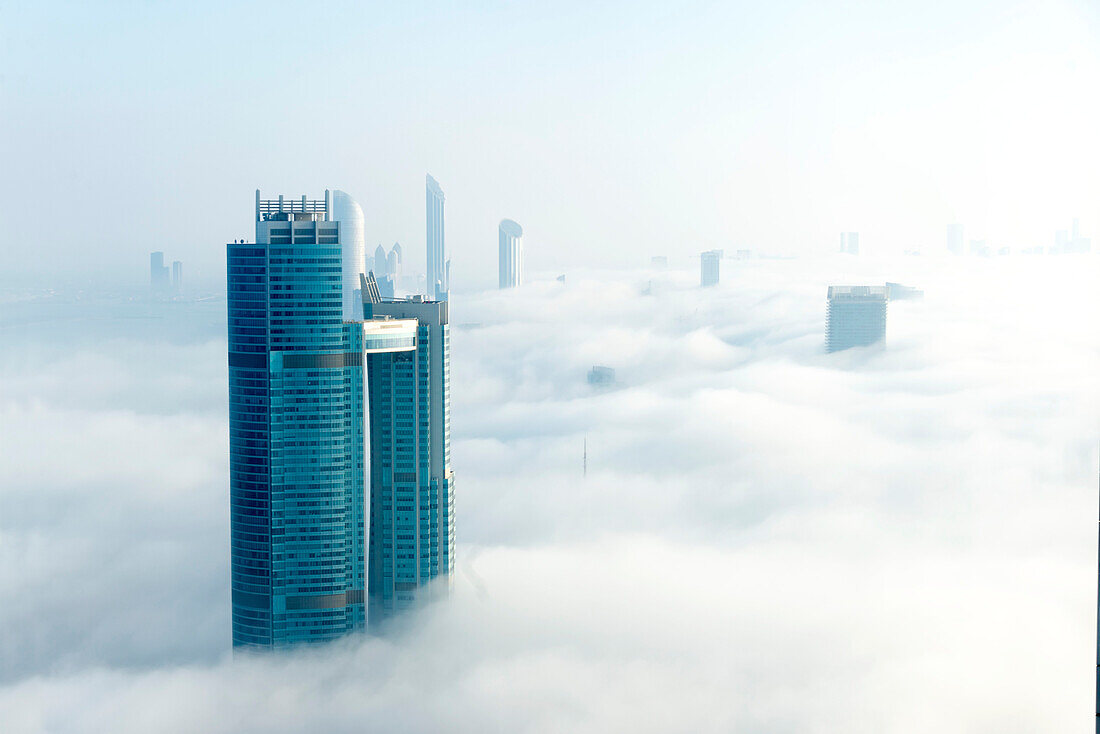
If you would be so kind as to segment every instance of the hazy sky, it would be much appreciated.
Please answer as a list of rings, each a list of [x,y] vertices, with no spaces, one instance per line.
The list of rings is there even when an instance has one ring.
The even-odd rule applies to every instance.
[[[415,269],[424,266],[423,175],[431,171],[447,192],[447,238],[457,284],[481,284],[495,273],[497,221],[508,216],[524,225],[530,268],[551,270],[579,264],[638,264],[654,253],[685,257],[711,247],[755,247],[774,252],[808,253],[834,250],[841,230],[859,230],[867,253],[942,247],[944,224],[962,220],[971,236],[1011,246],[1048,242],[1078,214],[1088,235],[1099,236],[1100,19],[1095,3],[1066,1],[814,2],[561,3],[141,3],[5,3],[0,20],[0,269],[9,281],[60,267],[141,283],[153,248],[185,261],[190,282],[223,280],[224,242],[252,235],[252,192],[320,195],[325,187],[345,189],[359,200],[366,214],[368,246],[401,240]]]

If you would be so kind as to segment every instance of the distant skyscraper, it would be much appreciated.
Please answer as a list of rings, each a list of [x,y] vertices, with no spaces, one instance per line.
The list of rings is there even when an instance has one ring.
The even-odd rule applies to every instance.
[[[841,232],[841,239],[840,252],[855,255],[859,254],[859,232]]]
[[[614,368],[601,365],[594,365],[588,373],[587,380],[590,385],[601,387],[605,387],[615,384],[616,380],[615,372]]]
[[[1067,238],[1065,235],[1065,230],[1059,231],[1060,240],[1057,244],[1057,251],[1061,253],[1070,254],[1083,254],[1091,251],[1091,239],[1081,236],[1078,218],[1072,219],[1072,227]]]
[[[182,290],[182,262],[177,260],[172,263],[171,277],[172,281],[172,288],[173,292],[178,293]]]
[[[157,251],[150,254],[150,283],[151,287],[154,292],[163,292],[167,290],[169,286],[169,269],[164,264],[164,252]]]
[[[668,266],[668,261],[667,256],[652,256],[650,263],[652,268],[660,270],[665,270]]]
[[[427,294],[430,299],[444,300],[449,289],[445,264],[444,215],[444,192],[432,176],[426,175],[426,237],[427,271]]]
[[[700,257],[701,263],[701,286],[704,287],[714,286],[718,284],[720,279],[720,263],[724,252],[721,250],[712,250],[701,253]]]
[[[972,239],[969,243],[969,251],[971,255],[985,257],[989,255],[989,248],[986,244],[985,240],[978,240]]]
[[[370,355],[367,360],[370,412],[369,616],[373,623],[412,605],[420,594],[430,598],[447,594],[454,580],[454,478],[450,462],[450,404],[448,303],[444,301],[425,301],[418,295],[400,302],[363,303],[367,324],[415,323],[415,350]],[[370,321],[377,318],[389,318],[397,321]]]
[[[964,228],[962,224],[955,223],[947,225],[946,240],[946,246],[949,253],[956,255],[964,255],[965,249]]]
[[[888,295],[886,286],[830,286],[828,290],[828,303],[826,323],[826,352],[834,352],[858,346],[866,346],[882,342],[885,338]]]
[[[387,264],[387,255],[385,250],[380,243],[376,248],[374,256],[374,261],[373,272],[375,273],[376,277],[380,279],[388,273]]]
[[[499,226],[499,285],[500,289],[517,287],[523,284],[524,276],[522,228],[519,224],[509,219],[503,219]]]
[[[395,242],[390,251],[388,258],[388,272],[396,281],[401,277],[403,270],[403,251],[399,242]]]

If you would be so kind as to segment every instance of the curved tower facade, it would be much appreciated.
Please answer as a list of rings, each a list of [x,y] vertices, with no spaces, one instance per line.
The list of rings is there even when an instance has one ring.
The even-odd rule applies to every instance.
[[[256,242],[229,244],[227,254],[232,630],[233,646],[269,648],[328,640],[365,626],[365,476],[365,378],[357,323],[346,321],[347,271],[362,264],[362,213],[350,198],[336,192],[343,220],[334,221],[333,199],[262,199],[256,194]]]
[[[374,255],[373,266],[373,271],[377,278],[381,278],[387,273],[386,264],[386,253],[383,247],[379,244],[376,248]]]
[[[331,206],[329,210],[329,219],[340,222],[340,233],[342,276],[341,286],[342,296],[342,312],[344,320],[361,319],[361,301],[358,295],[360,273],[366,274],[365,219],[361,208],[354,199],[344,192],[336,190],[331,193]]]
[[[523,282],[523,230],[519,224],[509,219],[503,219],[499,226],[499,285],[501,289],[520,286]]]

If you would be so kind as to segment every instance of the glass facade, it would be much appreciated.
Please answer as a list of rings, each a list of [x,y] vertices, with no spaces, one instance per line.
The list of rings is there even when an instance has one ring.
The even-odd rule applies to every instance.
[[[362,544],[364,515],[363,361],[349,352],[351,335],[342,318],[342,274],[339,223],[329,221],[323,211],[258,214],[256,244],[234,244],[227,246],[229,335],[232,589],[234,646],[272,647],[331,639],[365,625],[365,568]]]
[[[830,286],[828,292],[828,304],[826,318],[826,352],[835,352],[851,348],[881,344],[885,342],[888,298],[887,288],[880,286]]]
[[[449,338],[445,303],[421,301],[375,304],[377,319],[345,321],[347,257],[342,257],[342,222],[329,221],[329,202],[257,198],[256,242],[227,245],[229,365],[232,630],[234,648],[266,648],[325,641],[367,626],[368,607],[379,619],[424,597],[423,586],[446,593],[453,574],[453,486],[449,457]],[[446,584],[428,584],[442,574]]]
[[[370,621],[375,624],[423,599],[447,595],[453,582],[454,532],[454,482],[450,464],[449,333],[446,302],[401,301],[367,305],[367,316],[417,320],[416,351],[368,355],[368,385],[370,405],[370,516],[368,600]]]

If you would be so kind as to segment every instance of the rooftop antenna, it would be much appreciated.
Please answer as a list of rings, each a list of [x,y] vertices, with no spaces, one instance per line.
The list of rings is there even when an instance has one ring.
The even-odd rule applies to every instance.
[[[583,476],[587,477],[587,434],[585,432],[583,446]],[[1098,673],[1100,673],[1100,643],[1098,643]],[[1100,717],[1100,705],[1098,705],[1098,717]],[[1100,719],[1098,719],[1098,727],[1100,727]],[[1097,734],[1100,734],[1099,730]]]

